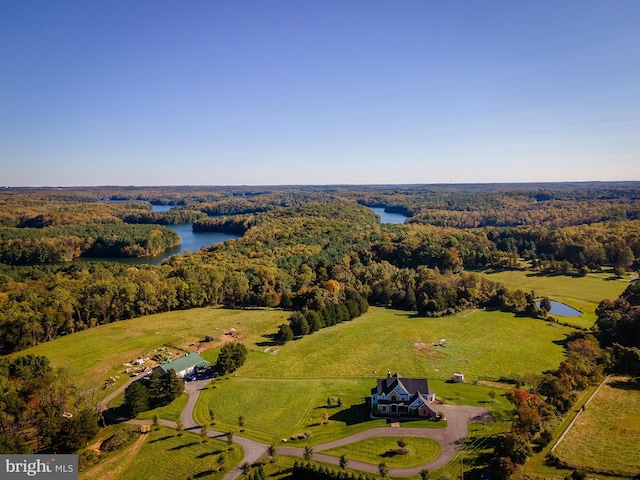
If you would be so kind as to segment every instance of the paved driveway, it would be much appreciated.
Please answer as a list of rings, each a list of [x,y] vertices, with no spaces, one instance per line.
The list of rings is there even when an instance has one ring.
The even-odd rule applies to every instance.
[[[386,436],[430,438],[439,442],[442,448],[441,454],[432,462],[418,467],[403,469],[389,469],[389,476],[414,476],[424,469],[432,470],[441,467],[453,459],[467,436],[469,422],[482,420],[488,418],[488,412],[485,408],[479,407],[444,405],[439,405],[437,409],[447,417],[447,424],[446,428],[379,427],[363,431],[347,437],[320,445],[314,446],[314,459],[323,462],[339,466],[339,458],[321,454],[322,451],[346,445],[366,439]],[[349,460],[349,467],[371,473],[378,473],[378,466]],[[278,452],[282,454],[302,457],[304,449],[292,447],[279,447]]]
[[[378,427],[363,431],[340,439],[315,446],[313,459],[328,464],[339,465],[339,458],[322,454],[323,450],[339,447],[370,438],[390,436],[397,437],[412,437],[429,438],[439,442],[442,449],[440,455],[432,462],[417,467],[404,469],[389,469],[389,476],[414,476],[424,469],[433,470],[443,466],[454,458],[467,436],[469,423],[473,421],[482,421],[490,418],[487,409],[480,407],[445,405],[438,405],[437,410],[447,416],[447,428]],[[188,401],[180,416],[185,430],[201,428],[193,419],[193,411],[201,391],[211,380],[202,380],[185,383],[185,391],[189,397]],[[240,464],[247,462],[252,463],[267,455],[267,445],[234,434],[234,441],[243,447],[245,455]],[[378,473],[378,466],[350,460],[348,467],[371,473]],[[278,446],[278,454],[303,457],[304,448],[296,447]],[[223,480],[233,480],[241,476],[240,468],[236,468],[225,476]],[[212,430],[207,433],[211,437],[226,437],[226,433]],[[163,420],[162,424],[176,428],[175,422]],[[150,421],[132,421],[129,423],[150,423]]]

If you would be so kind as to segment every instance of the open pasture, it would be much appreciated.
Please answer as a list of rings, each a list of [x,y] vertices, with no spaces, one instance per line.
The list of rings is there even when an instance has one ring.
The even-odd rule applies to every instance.
[[[559,275],[544,275],[526,271],[508,270],[480,272],[490,280],[502,283],[510,290],[519,289],[525,291],[533,291],[537,297],[546,296],[552,299],[566,304],[583,312],[582,317],[558,317],[559,320],[578,326],[588,328],[594,324],[596,319],[595,310],[602,299],[615,299],[622,293],[629,284],[626,280],[615,279],[614,277],[593,274],[582,277],[574,277]]]
[[[89,385],[98,386],[109,376],[120,375],[120,384],[124,382],[126,374],[122,374],[123,364],[162,346],[172,346],[184,349],[191,343],[202,339],[206,334],[218,338],[232,327],[243,335],[243,340],[248,346],[264,340],[261,333],[275,331],[278,325],[286,320],[288,313],[281,311],[251,310],[234,310],[219,308],[202,308],[189,310],[162,313],[114,323],[79,332],[21,351],[18,355],[35,354],[47,356],[54,367],[65,367],[74,378]]]
[[[486,406],[500,416],[510,407],[502,396],[490,403],[488,393],[491,388],[471,384],[478,376],[494,378],[542,373],[545,369],[555,369],[565,356],[563,343],[573,332],[572,328],[498,312],[474,311],[455,317],[432,319],[417,317],[406,312],[372,307],[364,316],[277,347],[253,349],[246,364],[238,372],[238,376],[218,380],[203,391],[195,410],[195,421],[201,424],[210,422],[209,409],[213,409],[218,428],[239,432],[238,417],[243,416],[246,424],[243,435],[269,442],[308,432],[312,437],[307,441],[314,444],[376,426],[378,421],[370,421],[365,401],[376,379],[385,376],[388,369],[407,377],[427,377],[438,398],[450,403]],[[464,372],[468,383],[458,384],[446,382],[454,372]],[[342,398],[343,408],[326,408],[327,397]],[[322,425],[322,415],[326,410],[330,423]],[[447,346],[433,346],[444,338]]]
[[[551,323],[494,311],[470,311],[455,317],[430,318],[418,317],[408,312],[381,308],[370,308],[368,313],[358,318],[291,342],[266,352],[254,352],[239,373],[244,377],[261,378],[305,378],[380,377],[385,375],[388,369],[408,378],[414,376],[447,380],[456,372],[463,373],[468,381],[474,381],[480,376],[493,378],[534,373],[556,368],[565,356],[563,343],[572,333],[573,329]],[[446,339],[446,346],[434,346],[442,339]]]
[[[293,435],[309,433],[311,437],[303,442],[315,444],[369,428],[387,425],[385,420],[370,420],[365,398],[371,387],[369,379],[252,379],[232,377],[228,380],[217,380],[215,384],[202,391],[194,412],[194,420],[199,424],[208,424],[211,420],[208,412],[210,408],[214,411],[216,424],[210,427],[217,430],[239,433],[238,416],[244,416],[245,426],[242,435],[268,443],[288,439]],[[327,408],[328,397],[341,398],[344,406]],[[329,417],[329,424],[322,424],[325,411]]]
[[[579,466],[597,472],[630,477],[640,474],[640,401],[640,384],[626,377],[612,377],[599,391],[578,418],[554,452],[561,461],[571,466]]]
[[[479,310],[466,312],[455,317],[433,318],[418,317],[408,312],[373,307],[361,317],[279,346],[272,345],[265,334],[274,333],[290,314],[282,311],[207,309],[172,312],[111,324],[57,339],[24,352],[47,355],[55,366],[67,366],[77,378],[98,383],[108,376],[119,373],[123,363],[162,345],[185,347],[207,335],[219,336],[233,326],[242,334],[242,340],[250,349],[248,360],[235,376],[219,379],[203,391],[194,411],[194,420],[200,424],[210,424],[209,408],[215,413],[214,430],[229,431],[267,443],[276,442],[294,435],[308,433],[310,438],[287,443],[298,446],[315,445],[387,423],[383,420],[369,420],[366,399],[377,378],[386,375],[387,369],[405,376],[427,377],[437,396],[449,403],[487,406],[500,420],[511,407],[501,394],[494,402],[489,400],[489,387],[471,384],[479,376],[494,378],[535,373],[556,367],[565,355],[563,344],[574,330],[570,328],[504,313]],[[145,453],[155,443],[144,443],[135,461],[153,462],[155,449]],[[468,381],[463,384],[445,383],[455,371],[463,373]],[[327,397],[340,398],[343,406],[328,408]],[[482,445],[468,452],[469,459],[484,455]],[[421,426],[437,428],[444,425],[430,422],[415,422]],[[215,360],[216,348],[202,354],[210,360]],[[242,434],[237,420],[242,415],[245,421]],[[193,447],[173,445],[185,453]],[[169,417],[176,418],[179,410],[171,410]],[[324,411],[329,416],[328,424],[323,423]],[[498,422],[494,428],[504,429],[503,422]],[[447,346],[434,346],[444,339]]]

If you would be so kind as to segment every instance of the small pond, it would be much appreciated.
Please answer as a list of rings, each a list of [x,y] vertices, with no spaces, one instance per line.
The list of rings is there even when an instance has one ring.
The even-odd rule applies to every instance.
[[[583,313],[565,304],[552,300],[550,300],[551,308],[550,313],[553,315],[558,315],[567,317],[576,316],[581,316]],[[540,302],[535,303],[539,308]]]

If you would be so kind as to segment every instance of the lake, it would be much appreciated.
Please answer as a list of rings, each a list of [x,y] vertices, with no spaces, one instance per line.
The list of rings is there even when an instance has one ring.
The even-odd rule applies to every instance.
[[[550,313],[554,315],[567,316],[565,317],[577,316],[581,316],[583,313],[565,304],[552,300],[550,300],[551,308]],[[540,302],[535,303],[539,308]]]
[[[187,251],[193,252],[207,246],[218,243],[222,243],[227,240],[241,238],[237,235],[218,232],[194,232],[191,224],[179,224],[177,225],[166,225],[166,227],[176,232],[181,238],[181,242],[179,246],[168,250],[156,257],[135,260],[144,260],[139,263],[159,264],[164,260],[175,254],[181,254]],[[170,210],[174,206],[166,205],[152,205],[152,212],[165,212]]]
[[[167,250],[160,255],[154,257],[132,258],[106,259],[90,259],[93,260],[102,260],[117,261],[123,263],[135,265],[145,264],[158,265],[173,255],[185,253],[187,250],[193,252],[210,245],[223,242],[229,239],[237,239],[241,236],[231,234],[216,232],[194,232],[192,228],[192,224],[180,224],[178,225],[166,225],[166,227],[176,232],[181,237],[181,241],[180,245],[171,249]],[[407,217],[398,213],[386,213],[383,208],[378,207],[374,208],[369,207],[382,218],[380,223],[403,224]],[[165,212],[170,210],[174,206],[168,205],[152,205],[152,212]]]
[[[158,265],[173,255],[178,254],[182,254],[188,251],[193,252],[203,247],[207,247],[213,244],[221,243],[229,239],[236,239],[241,237],[237,235],[218,232],[194,232],[192,228],[192,224],[179,224],[177,225],[164,225],[168,228],[178,233],[181,239],[180,245],[167,250],[161,254],[153,257],[131,258],[87,258],[87,260],[114,261],[127,264],[136,265],[146,264],[151,265]],[[165,212],[174,207],[170,205],[152,205],[152,212]]]
[[[381,217],[381,223],[384,224],[388,223],[391,224],[403,224],[408,217],[402,214],[398,213],[391,213],[385,212],[383,207],[368,207]]]
[[[181,238],[181,244],[175,247],[167,250],[158,256],[150,257],[128,258],[83,258],[83,260],[100,261],[116,261],[122,263],[134,265],[140,265],[144,264],[151,265],[158,265],[173,255],[178,254],[182,254],[188,251],[193,252],[203,247],[207,247],[213,244],[221,243],[229,239],[237,239],[241,236],[231,234],[216,232],[193,232],[192,228],[192,224],[180,224],[178,225],[166,225],[166,227],[176,232]]]

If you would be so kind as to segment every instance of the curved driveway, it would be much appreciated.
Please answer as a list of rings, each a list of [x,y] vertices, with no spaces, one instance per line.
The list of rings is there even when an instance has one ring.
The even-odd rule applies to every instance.
[[[454,458],[467,436],[469,422],[485,420],[489,418],[487,409],[480,407],[444,405],[438,405],[438,410],[447,417],[447,428],[383,427],[373,428],[330,442],[314,446],[314,460],[333,465],[339,465],[339,458],[319,453],[325,450],[339,447],[370,438],[390,436],[397,437],[412,437],[429,438],[439,442],[442,449],[440,455],[433,461],[417,467],[402,469],[389,469],[389,476],[414,476],[424,469],[433,470],[443,466]],[[186,382],[185,391],[189,397],[188,401],[180,416],[185,431],[202,428],[193,421],[193,411],[201,390],[208,384],[209,380]],[[243,447],[245,455],[240,464],[245,462],[252,463],[267,455],[267,445],[235,435],[233,441]],[[358,470],[370,473],[378,473],[377,465],[349,460],[349,467]],[[303,457],[304,448],[279,446],[278,453],[285,455]],[[241,475],[240,469],[236,468],[226,476],[223,480],[234,480]],[[209,430],[207,434],[211,437],[226,437],[226,433]],[[163,420],[162,424],[176,428],[175,422]],[[150,421],[132,421],[129,423],[150,423]]]
[[[363,431],[338,440],[312,447],[317,452],[343,446],[366,439],[371,438],[392,436],[397,437],[411,437],[428,438],[438,441],[442,448],[440,455],[432,462],[417,467],[402,469],[389,469],[389,476],[414,476],[424,469],[432,470],[443,466],[453,458],[466,438],[468,431],[468,423],[472,421],[481,421],[489,412],[484,408],[463,406],[439,405],[438,409],[447,417],[447,428],[378,427]],[[371,473],[378,473],[377,465],[349,460],[349,467]],[[304,448],[279,447],[278,451],[283,454],[303,457]],[[313,459],[339,466],[339,458],[332,456],[315,453]]]
[[[400,469],[389,469],[389,476],[414,476],[424,469],[432,470],[443,466],[453,459],[467,436],[469,422],[486,420],[488,413],[487,409],[480,407],[445,405],[439,405],[437,409],[447,417],[447,428],[380,427],[369,429],[334,441],[314,446],[314,459],[328,464],[339,465],[339,457],[321,454],[322,451],[346,445],[366,439],[385,436],[430,438],[439,442],[442,448],[440,455],[434,460],[427,464],[412,468]],[[185,392],[189,395],[189,399],[180,417],[186,429],[200,428],[193,420],[193,411],[201,390],[210,381],[202,381],[188,382],[185,387]],[[234,435],[234,441],[242,446],[245,452],[245,456],[241,463],[247,462],[253,463],[267,454],[267,445],[258,442]],[[377,465],[349,460],[350,468],[371,473],[378,473]],[[303,457],[304,448],[278,446],[278,453],[285,455]],[[241,475],[241,471],[237,468],[225,476],[225,480],[233,480]],[[209,436],[227,436],[220,432],[210,431]]]

